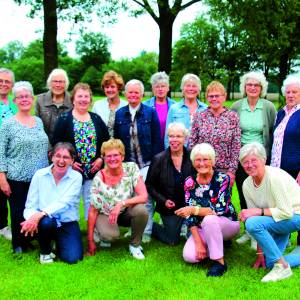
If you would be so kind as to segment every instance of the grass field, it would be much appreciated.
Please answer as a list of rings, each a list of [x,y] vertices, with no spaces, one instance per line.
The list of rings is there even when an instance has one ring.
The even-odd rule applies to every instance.
[[[255,270],[250,267],[255,259],[255,251],[250,249],[249,244],[240,246],[234,242],[231,248],[226,249],[225,255],[229,268],[227,273],[221,278],[206,278],[206,272],[209,264],[197,265],[189,265],[182,260],[182,251],[184,240],[176,247],[167,246],[154,240],[150,244],[144,245],[145,261],[138,261],[130,257],[128,250],[128,238],[123,238],[114,244],[111,249],[101,250],[93,257],[84,257],[83,261],[75,265],[70,265],[60,262],[56,262],[50,265],[41,265],[38,261],[39,253],[38,248],[32,252],[17,256],[12,254],[10,242],[0,238],[0,299],[99,299],[273,299],[299,299],[300,287],[299,281],[300,275],[300,270],[294,268],[294,275],[289,279],[275,283],[264,284],[259,281],[267,271],[261,270]],[[81,225],[84,243],[86,250],[86,224],[81,219]],[[233,201],[239,208],[235,195]],[[295,236],[292,243],[295,244]]]

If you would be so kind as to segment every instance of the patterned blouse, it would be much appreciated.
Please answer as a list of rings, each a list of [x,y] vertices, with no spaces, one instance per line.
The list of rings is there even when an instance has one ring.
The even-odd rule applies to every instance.
[[[0,172],[5,172],[8,179],[17,181],[30,182],[35,172],[40,169],[48,166],[48,138],[44,130],[43,124],[40,118],[36,117],[35,118],[36,125],[31,128],[23,125],[14,118],[16,117],[11,117],[11,118],[4,120],[0,131]]]
[[[81,163],[83,167],[83,173],[85,178],[88,178],[88,175],[92,167],[91,162],[96,156],[96,150],[97,140],[95,127],[91,118],[88,122],[81,122],[73,118],[74,128],[74,138],[77,152]]]
[[[236,112],[231,111],[226,108],[219,116],[214,116],[209,108],[202,112],[197,112],[192,127],[189,142],[189,147],[191,148],[197,144],[205,142],[212,145],[216,152],[216,162],[215,169],[221,171],[225,172],[229,171],[235,174],[238,164],[238,158],[241,145],[241,133],[239,121],[239,118]]]
[[[91,204],[103,214],[109,215],[111,211],[115,206],[117,202],[123,201],[134,196],[134,190],[136,186],[141,175],[138,166],[133,162],[126,162],[122,163],[123,171],[123,176],[120,181],[120,182],[112,186],[109,186],[101,179],[100,174],[101,171],[97,173],[93,180],[91,190]]]
[[[206,185],[201,185],[197,183],[195,176],[189,176],[185,181],[184,185],[185,197],[185,201],[187,206],[191,206],[208,207],[212,209],[218,216],[223,216],[233,221],[237,221],[237,215],[234,207],[231,201],[230,188],[230,184],[229,176],[223,173],[215,171],[211,180],[210,184]],[[191,215],[186,219],[186,223],[189,228],[193,226],[200,226],[203,219],[203,217]]]

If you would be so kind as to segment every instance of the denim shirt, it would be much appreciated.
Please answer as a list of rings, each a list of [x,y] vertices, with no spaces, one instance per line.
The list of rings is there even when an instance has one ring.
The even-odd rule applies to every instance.
[[[186,106],[183,98],[182,100],[171,106],[169,110],[166,124],[166,128],[168,128],[169,124],[173,122],[178,122],[183,123],[188,130],[192,129],[191,128],[190,118],[189,109],[187,105]],[[197,100],[198,106],[196,112],[200,112],[205,110],[207,107],[207,105],[199,100],[198,98]],[[165,139],[165,148],[169,147],[168,135],[166,130]]]
[[[144,104],[155,109],[155,104],[156,98],[155,96],[143,102],[143,104]],[[177,101],[170,99],[172,98],[167,97],[168,109],[170,109],[171,105],[175,104],[176,102]]]
[[[152,108],[145,105],[141,103],[139,109],[136,114],[137,129],[138,133],[138,138],[142,156],[143,162],[147,163],[151,161],[153,156],[160,152],[162,150],[160,144],[160,127],[158,117],[156,111]],[[132,123],[131,119],[131,115],[129,111],[129,105],[127,105],[119,109],[116,113],[114,128],[114,137],[120,139],[123,143],[125,147],[125,161],[129,161],[130,153],[130,142],[131,138],[130,133],[130,127]]]

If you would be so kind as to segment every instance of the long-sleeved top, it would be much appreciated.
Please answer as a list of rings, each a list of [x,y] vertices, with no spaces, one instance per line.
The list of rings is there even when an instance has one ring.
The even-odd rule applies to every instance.
[[[54,145],[58,142],[67,142],[71,143],[76,150],[76,146],[74,132],[74,125],[72,111],[70,111],[62,114],[57,120],[54,131],[53,136],[52,144]],[[101,117],[94,113],[89,112],[92,121],[95,128],[96,136],[96,154],[91,163],[100,157],[102,143],[108,140],[109,136],[108,131],[106,126],[102,120]],[[94,177],[95,174],[90,173],[87,177],[90,179]],[[74,161],[81,162],[78,156]]]
[[[55,104],[52,99],[52,95],[51,90],[47,92],[42,94],[37,95],[37,99],[35,109],[35,114],[40,117],[44,125],[45,131],[49,138],[50,143],[52,140],[55,123],[59,116],[64,112],[71,110],[73,106],[68,92],[65,92],[64,101],[59,105]]]
[[[233,221],[237,221],[237,215],[234,207],[231,201],[230,184],[230,180],[229,176],[221,172],[214,171],[212,178],[210,183],[206,185],[199,184],[196,180],[196,176],[191,176],[186,179],[184,185],[185,197],[186,205],[189,206],[207,207],[216,213],[217,216],[222,216],[227,218]],[[186,221],[188,227],[198,226],[202,223],[203,217],[197,216],[192,215],[187,218]]]
[[[4,104],[4,102],[0,100],[0,128],[2,124],[2,122],[3,120],[11,117],[16,114],[18,110],[17,106],[13,101],[12,97],[8,96],[8,105]]]
[[[173,122],[179,122],[183,123],[188,130],[190,130],[192,124],[190,116],[189,107],[185,104],[185,100],[183,98],[182,100],[172,105],[169,110],[166,124],[166,128],[168,128],[169,124]],[[198,105],[196,112],[200,112],[206,109],[207,105],[199,100],[199,99],[196,100]],[[166,131],[165,136],[165,147],[166,149],[169,145],[168,136]]]
[[[148,192],[156,203],[155,210],[163,215],[173,215],[175,210],[185,206],[184,195],[184,191],[183,186],[185,178],[192,175],[194,171],[191,161],[189,157],[189,152],[184,148],[183,156],[182,161],[181,168],[180,172],[176,169],[173,163],[171,156],[170,147],[164,151],[156,155],[153,159],[150,165],[149,170],[147,174],[146,184]],[[175,207],[169,210],[165,205],[166,200],[171,200],[175,203]]]
[[[265,168],[265,173],[261,184],[256,188],[250,175],[243,183],[243,192],[247,203],[247,207],[251,208],[255,207],[260,208],[270,208],[273,219],[277,222],[282,220],[289,219],[295,214],[300,214],[300,187],[293,177],[292,177],[286,172],[278,168],[267,166]]]
[[[238,160],[241,143],[241,131],[239,122],[239,118],[236,112],[231,111],[226,108],[219,116],[214,116],[210,109],[208,109],[202,112],[197,112],[195,116],[190,135],[189,144],[190,149],[197,144],[205,142],[211,144],[216,152],[216,160],[215,169],[225,172],[229,171],[235,174],[238,164]]]
[[[57,185],[52,172],[53,165],[50,166],[37,171],[34,175],[31,182],[23,215],[26,220],[30,218],[35,213],[41,211],[46,212],[49,217],[54,218],[59,226],[61,222],[70,222],[79,220],[79,209],[80,195],[82,184],[82,177],[80,173],[69,167],[66,173]]]
[[[40,169],[48,166],[48,138],[44,130],[41,118],[35,117],[36,124],[31,128],[23,125],[17,121],[15,117],[11,117],[3,122],[0,131],[0,172],[5,172],[8,179],[17,181],[30,182],[35,172]]]

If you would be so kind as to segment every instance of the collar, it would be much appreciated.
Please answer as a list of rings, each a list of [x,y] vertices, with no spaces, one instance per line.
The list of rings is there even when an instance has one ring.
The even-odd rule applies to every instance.
[[[44,105],[47,106],[52,106],[56,104],[53,103],[52,96],[52,92],[50,91],[48,91],[45,95],[44,101]],[[62,103],[62,106],[69,107],[70,105],[69,96],[67,91],[65,91],[64,99]]]
[[[72,172],[73,170],[71,166],[69,166],[66,173],[65,174],[62,178],[62,179],[67,178],[71,178],[72,176]],[[52,171],[53,165],[54,167],[53,162],[51,165],[45,168],[46,170],[45,174],[48,175],[49,175],[54,178]]]
[[[242,110],[252,111],[251,110],[249,106],[247,98],[244,98],[242,104]],[[254,111],[258,109],[261,109],[262,111],[263,107],[263,101],[265,100],[261,99],[258,99],[258,101],[255,107]]]

